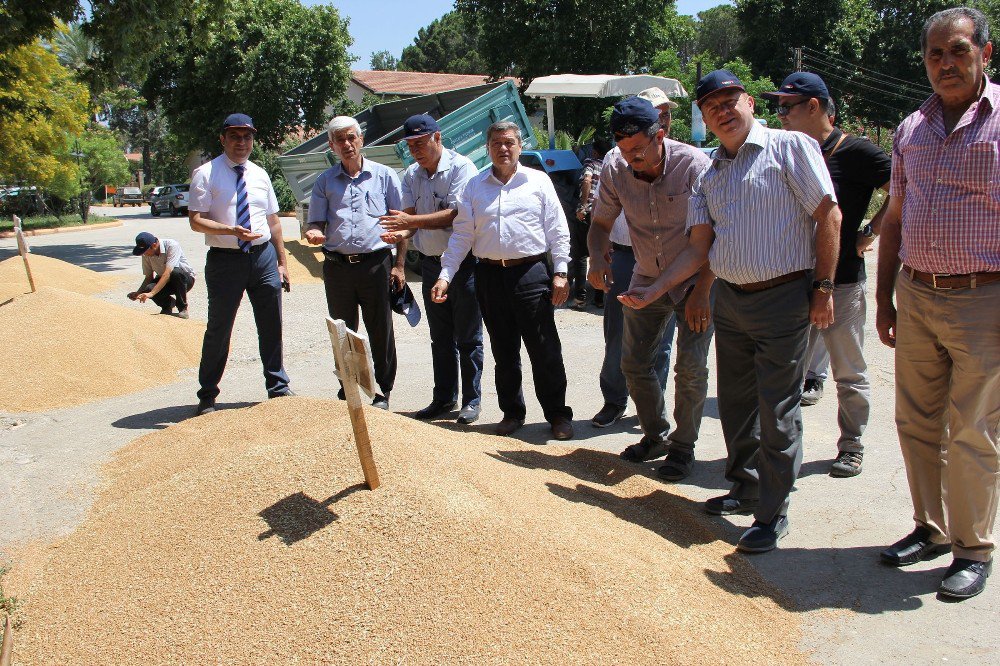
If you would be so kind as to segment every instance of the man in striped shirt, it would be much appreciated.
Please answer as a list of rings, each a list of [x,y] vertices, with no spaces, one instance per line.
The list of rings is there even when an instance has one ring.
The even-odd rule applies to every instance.
[[[934,94],[900,125],[895,136],[889,206],[884,219],[879,252],[876,328],[883,343],[896,349],[896,423],[914,507],[915,531],[880,554],[884,563],[901,567],[951,551],[954,558],[940,585],[938,594],[962,600],[983,591],[991,568],[1000,474],[1000,207],[1000,90],[983,74],[992,52],[987,21],[980,11],[961,6],[934,14],[925,24],[920,38],[925,67]]]
[[[737,545],[745,553],[772,550],[788,530],[789,495],[801,465],[801,398],[804,358],[810,324],[823,329],[833,322],[832,292],[841,217],[830,177],[816,141],[801,133],[766,129],[753,119],[754,103],[737,77],[724,69],[703,76],[697,87],[697,100],[707,126],[721,140],[710,165],[696,181],[689,204],[687,247],[652,286],[627,292],[621,298],[648,300],[688,278],[708,260],[719,281],[713,315],[716,332],[719,410],[728,452],[726,477],[732,484],[729,494],[707,500],[706,510],[713,514],[753,513],[756,520]]]

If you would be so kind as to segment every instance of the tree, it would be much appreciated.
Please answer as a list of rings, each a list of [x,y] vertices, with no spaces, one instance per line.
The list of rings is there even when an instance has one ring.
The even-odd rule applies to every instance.
[[[160,106],[179,138],[210,153],[219,152],[218,131],[227,114],[238,111],[251,115],[258,129],[257,140],[264,148],[275,149],[292,131],[320,127],[325,120],[324,108],[346,92],[350,59],[346,51],[352,40],[337,10],[329,6],[302,7],[297,0],[247,0],[231,7],[229,12],[217,19],[217,26],[204,35],[189,19],[180,23],[175,42],[156,57],[142,92],[147,100]]]
[[[382,50],[377,52],[372,52],[370,59],[370,66],[371,70],[380,71],[394,71],[399,69],[399,60],[392,55],[388,50]]]
[[[737,16],[736,6],[728,5],[720,5],[698,13],[696,26],[697,34],[697,52],[711,52],[722,61],[726,61],[737,55],[742,44],[743,38]]]
[[[80,13],[78,0],[3,0],[0,4],[0,22],[4,27],[3,36],[0,40],[0,53],[10,51],[19,47],[33,44],[37,37],[51,34],[59,21],[70,23]]]
[[[119,139],[112,132],[95,125],[90,127],[79,139],[78,145],[83,156],[83,175],[89,191],[106,184],[118,185],[131,182],[131,167],[125,156],[123,147]]]
[[[478,23],[465,20],[460,12],[452,11],[419,30],[413,44],[404,48],[400,62],[400,69],[407,71],[452,73],[457,74],[484,74],[488,69],[479,54],[479,44],[480,32]]]
[[[8,73],[7,85],[0,88],[0,108],[7,108],[7,113],[3,115],[3,130],[0,134],[0,181],[53,188],[59,197],[68,198],[78,192],[77,167],[68,150],[67,138],[81,133],[88,118],[88,94],[85,88],[73,80],[70,72],[60,65],[56,57],[37,40],[32,44],[0,54],[0,70]]]

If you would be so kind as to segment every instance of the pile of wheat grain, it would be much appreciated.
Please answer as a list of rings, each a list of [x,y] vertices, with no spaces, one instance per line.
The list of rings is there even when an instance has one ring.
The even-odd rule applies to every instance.
[[[36,288],[48,286],[84,294],[93,294],[111,290],[120,285],[121,277],[86,269],[48,256],[31,253],[28,258]],[[31,292],[23,261],[20,256],[15,256],[0,262],[0,302]]]

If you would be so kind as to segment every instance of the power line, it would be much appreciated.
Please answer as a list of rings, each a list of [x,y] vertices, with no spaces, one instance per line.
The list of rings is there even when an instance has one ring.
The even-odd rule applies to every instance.
[[[894,106],[871,98],[856,92],[857,91],[848,91],[836,84],[832,84],[830,87],[839,92],[843,96],[849,98],[856,98],[901,114],[905,114],[909,112],[909,110]]]
[[[885,86],[879,86],[871,85],[855,79],[843,77],[806,64],[806,69],[810,69],[823,76],[838,80],[851,85],[863,88],[879,93],[887,93],[902,99],[906,99],[915,102],[922,103],[926,98],[920,98],[912,95],[907,92],[900,92],[892,90],[887,90]]]
[[[932,90],[930,88],[924,89],[920,89],[913,86],[901,86],[898,84],[883,81],[859,72],[848,67],[829,62],[815,56],[806,56],[807,61],[819,63],[824,67],[831,68],[847,73],[846,75],[853,80],[858,80],[872,82],[876,83],[881,89],[890,88],[896,90],[901,90],[907,94],[925,97],[931,94]]]
[[[807,46],[801,47],[806,51],[810,51],[820,56],[828,59],[838,61],[856,69],[869,72],[881,78],[886,78],[900,82],[930,95],[931,90],[929,86],[925,86],[921,84],[916,84],[911,81],[892,76],[860,65],[817,50]]]

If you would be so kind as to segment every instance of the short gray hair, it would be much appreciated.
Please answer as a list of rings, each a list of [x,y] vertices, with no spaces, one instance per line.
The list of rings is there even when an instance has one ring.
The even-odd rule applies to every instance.
[[[964,18],[970,20],[973,25],[972,41],[981,50],[989,41],[989,26],[987,18],[982,12],[975,8],[962,6],[939,11],[925,21],[920,36],[920,43],[921,53],[926,52],[927,38],[929,31],[939,23],[952,24]]]
[[[522,144],[522,136],[520,128],[516,123],[509,121],[498,121],[489,126],[487,133],[487,144],[490,143],[494,134],[508,131],[512,131],[515,133],[518,143]]]
[[[348,116],[336,116],[329,122],[327,130],[329,139],[334,141],[336,132],[352,128],[356,130],[359,136],[363,137],[363,133],[359,124],[355,118]]]
[[[836,106],[834,101],[832,97],[825,100],[825,112],[827,116],[832,118],[836,116]]]

